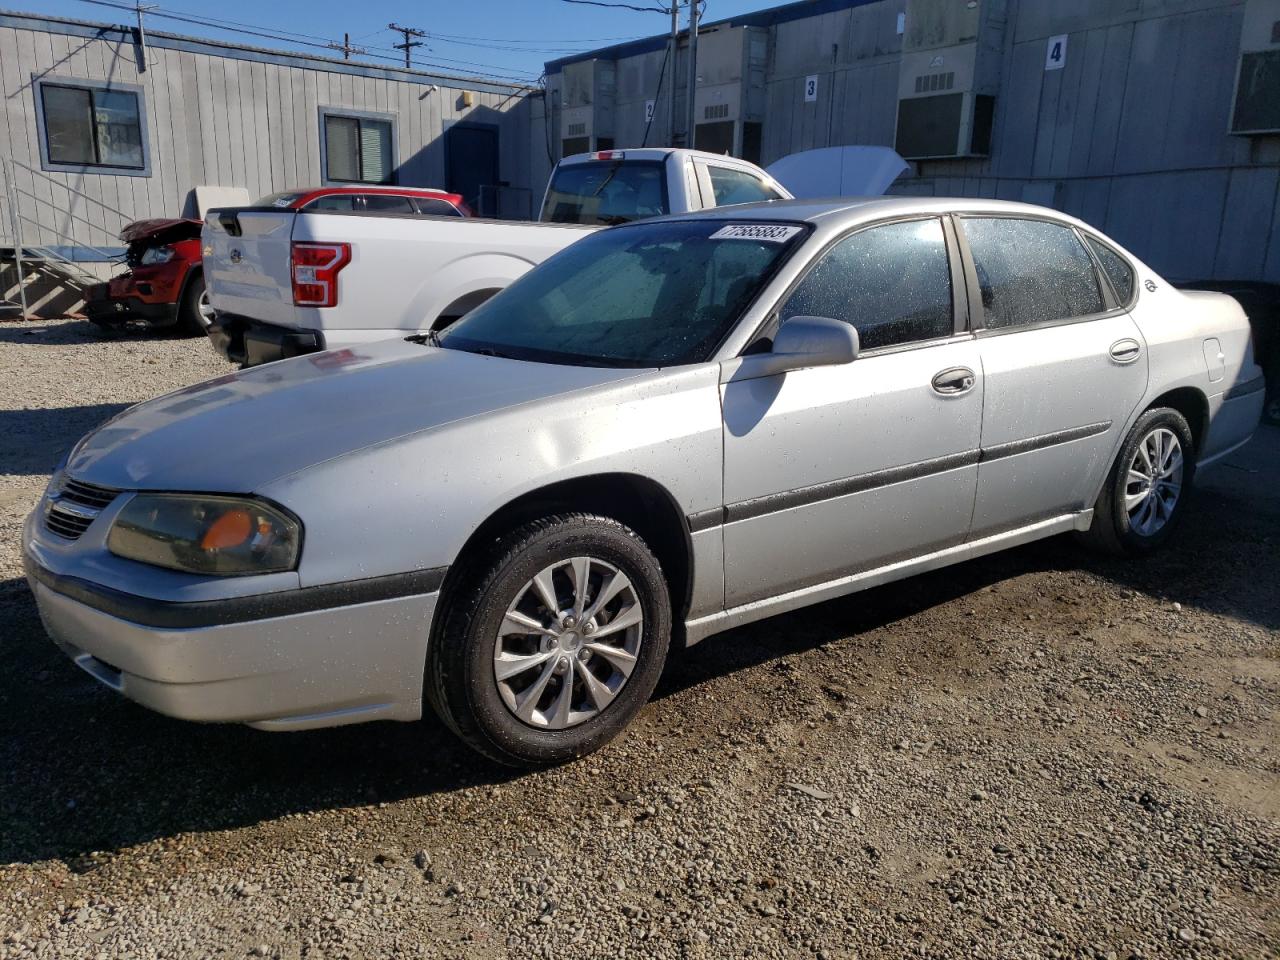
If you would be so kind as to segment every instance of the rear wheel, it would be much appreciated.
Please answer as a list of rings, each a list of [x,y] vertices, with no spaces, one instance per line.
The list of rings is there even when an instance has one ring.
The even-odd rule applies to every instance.
[[[500,539],[492,550],[461,574],[466,579],[453,591],[441,630],[432,639],[425,680],[427,697],[445,722],[469,745],[493,759],[510,765],[537,766],[567,761],[598,749],[619,733],[649,699],[665,662],[670,633],[670,606],[665,580],[656,558],[635,532],[612,519],[586,514],[563,514],[528,523]]]
[[[1133,555],[1145,554],[1159,547],[1171,536],[1180,520],[1193,479],[1195,468],[1193,437],[1185,418],[1172,408],[1153,408],[1142,415],[1132,429],[1121,450],[1095,505],[1094,516],[1086,538],[1091,545],[1111,553]]]
[[[206,335],[214,316],[202,272],[197,272],[190,278],[183,293],[178,313],[178,323],[181,329],[193,336]]]

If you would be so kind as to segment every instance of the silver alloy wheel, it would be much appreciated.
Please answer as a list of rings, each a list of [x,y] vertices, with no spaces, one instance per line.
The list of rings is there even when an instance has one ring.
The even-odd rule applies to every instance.
[[[624,573],[615,566],[593,557],[573,557],[545,567],[521,588],[507,610],[497,636],[494,651],[494,677],[503,702],[519,720],[536,727],[559,730],[579,725],[601,713],[617,696],[634,670],[643,636],[643,612],[635,587]]]
[[[1166,525],[1172,514],[1181,493],[1184,470],[1183,452],[1177,434],[1165,427],[1157,427],[1146,435],[1139,444],[1129,468],[1125,489],[1125,508],[1128,515],[1131,529],[1143,536],[1152,536]]]
[[[207,330],[210,326],[214,318],[215,312],[211,306],[207,288],[202,291],[197,303],[198,317],[202,327]]]

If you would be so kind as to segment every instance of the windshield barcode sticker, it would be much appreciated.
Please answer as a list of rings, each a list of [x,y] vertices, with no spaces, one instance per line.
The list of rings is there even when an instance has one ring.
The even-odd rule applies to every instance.
[[[734,239],[753,240],[780,243],[786,242],[802,230],[801,226],[781,224],[756,224],[736,224],[725,226],[710,235],[709,239]]]

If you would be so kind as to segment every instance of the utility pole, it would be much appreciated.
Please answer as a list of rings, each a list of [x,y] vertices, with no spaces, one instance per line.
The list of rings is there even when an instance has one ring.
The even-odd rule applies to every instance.
[[[158,4],[144,4],[138,0],[135,4],[135,10],[137,18],[137,25],[138,43],[140,52],[139,65],[139,71],[144,73],[147,68],[147,58],[144,23],[144,14],[157,8]]]
[[[388,25],[388,29],[404,35],[404,42],[400,44],[393,44],[394,49],[404,49],[405,59],[405,67],[410,69],[411,63],[410,57],[412,49],[419,46],[424,46],[424,42],[420,40],[412,40],[411,37],[427,37],[427,33],[418,29],[400,26],[393,22]]]
[[[668,94],[669,108],[668,106],[669,141],[668,146],[676,147],[676,80],[678,72],[678,43],[679,33],[678,10],[679,4],[678,0],[671,0],[671,27],[670,46],[668,56],[671,72]]]
[[[342,43],[331,42],[327,44],[328,48],[342,51],[344,60],[350,60],[352,54],[363,55],[367,53],[366,49],[351,44],[349,34],[344,32],[344,39]]]
[[[699,0],[690,0],[689,56],[688,89],[688,102],[687,107],[688,121],[685,147],[695,148],[695,131],[696,127],[695,110],[695,96],[697,80],[697,43],[699,12]]]

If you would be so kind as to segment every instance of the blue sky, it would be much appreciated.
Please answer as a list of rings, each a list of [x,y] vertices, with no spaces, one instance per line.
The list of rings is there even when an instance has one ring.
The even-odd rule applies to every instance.
[[[159,6],[145,21],[151,29],[228,40],[277,49],[297,48],[320,52],[308,45],[341,39],[348,32],[353,44],[365,47],[373,55],[353,59],[382,64],[403,55],[390,47],[403,39],[385,28],[390,22],[426,30],[428,47],[414,50],[415,59],[441,71],[531,79],[541,74],[543,62],[627,39],[669,31],[669,18],[662,14],[573,4],[560,0],[416,0],[204,0],[144,0]],[[105,3],[70,0],[10,0],[2,6],[80,19],[114,23],[134,23],[131,0],[109,0]],[[706,0],[704,19],[715,20],[777,5],[781,0]],[[163,13],[238,24],[273,36],[254,36],[158,16]],[[638,6],[663,6],[666,0],[626,0]]]

